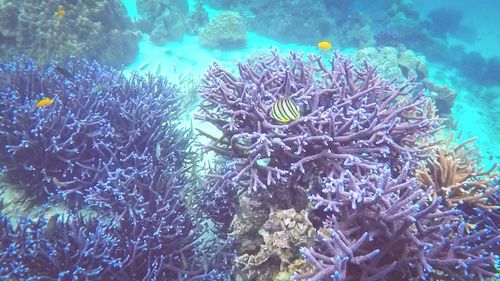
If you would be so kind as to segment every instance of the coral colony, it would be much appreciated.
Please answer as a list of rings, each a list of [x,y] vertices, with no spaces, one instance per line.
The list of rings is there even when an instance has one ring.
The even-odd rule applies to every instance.
[[[114,70],[86,60],[72,61],[63,66],[50,65],[41,70],[30,60],[19,58],[15,64],[0,64],[1,123],[0,128],[1,160],[7,178],[18,185],[35,202],[65,202],[75,209],[92,208],[100,215],[99,219],[72,215],[64,219],[36,220],[24,219],[15,227],[5,215],[1,217],[0,236],[0,279],[23,280],[82,280],[225,280],[224,269],[228,267],[227,241],[221,241],[216,237],[199,240],[206,230],[197,224],[180,197],[181,190],[194,182],[182,172],[183,162],[188,157],[187,148],[190,142],[190,133],[175,127],[179,114],[176,105],[178,100],[176,88],[160,77],[132,75],[129,79]],[[45,98],[52,98],[52,103],[36,103]]]
[[[139,180],[152,171],[154,161],[165,161],[165,157],[182,158],[174,145],[176,141],[163,122],[177,115],[173,110],[175,89],[169,84],[159,78],[150,77],[145,79],[135,76],[128,80],[123,76],[112,70],[93,63],[82,61],[70,63],[64,71],[65,75],[60,74],[62,68],[50,68],[43,72],[38,71],[30,61],[19,61],[15,66],[3,65],[1,70],[4,75],[9,75],[8,85],[2,85],[2,122],[0,129],[0,143],[6,151],[0,155],[1,161],[6,167],[6,176],[24,186],[28,194],[41,198],[54,194],[66,199],[72,197],[81,197],[94,202],[92,198],[105,196],[95,193],[105,191],[118,199],[122,194],[112,188],[113,183],[119,186]],[[51,106],[36,108],[35,103],[45,97],[50,97],[55,101]],[[161,144],[175,151],[157,151],[157,144]]]
[[[471,180],[485,184],[472,184],[473,192],[461,191],[468,196],[478,195],[479,200],[468,200],[469,208],[436,190],[445,188],[424,184],[416,175],[416,171],[426,159],[432,158],[439,144],[433,142],[432,137],[439,128],[439,119],[435,116],[433,104],[409,80],[399,87],[379,78],[373,66],[354,68],[346,57],[335,55],[327,64],[314,54],[305,59],[293,52],[286,58],[274,52],[269,56],[263,56],[247,63],[238,63],[238,75],[234,75],[214,64],[205,75],[201,90],[204,101],[201,106],[203,114],[197,117],[215,125],[224,135],[205,147],[229,158],[228,170],[214,176],[220,189],[240,185],[240,193],[246,193],[256,200],[264,201],[271,209],[308,209],[316,230],[315,244],[302,246],[300,253],[309,265],[295,272],[293,280],[401,280],[439,278],[447,277],[456,280],[476,280],[495,276],[494,260],[498,258],[500,232],[490,221],[498,218],[498,201],[483,195],[497,188],[490,180],[481,180],[483,173],[461,179],[461,189],[467,189]],[[302,117],[287,123],[276,122],[269,115],[270,106],[285,97],[302,105]],[[497,204],[492,210],[481,209],[482,205]],[[490,214],[486,219],[477,215],[486,212]],[[300,197],[311,203],[300,205]],[[457,207],[443,203],[452,201]],[[258,265],[246,264],[245,269]]]
[[[380,78],[373,66],[354,67],[348,59],[336,53],[328,63],[313,54],[306,58],[292,52],[286,58],[274,52],[239,65],[237,76],[213,64],[206,73],[200,91],[204,100],[199,117],[221,130],[222,138],[199,131],[213,141],[204,148],[217,152],[227,162],[215,168],[203,186],[196,186],[195,179],[186,172],[192,156],[188,148],[191,143],[191,132],[176,127],[179,117],[177,89],[163,78],[154,75],[125,77],[117,71],[86,60],[70,60],[67,64],[39,67],[29,59],[19,58],[15,64],[0,63],[0,160],[6,178],[22,189],[32,204],[62,202],[71,207],[69,216],[21,220],[15,225],[8,216],[0,216],[0,279],[17,280],[200,280],[271,280],[276,277],[297,280],[393,280],[432,279],[475,280],[495,276],[500,247],[498,178],[493,169],[478,170],[468,141],[453,147],[436,141],[435,134],[441,127],[433,104],[411,80],[397,85]],[[90,209],[100,217],[84,217],[77,211]],[[236,258],[231,251],[235,245],[239,246]],[[183,196],[193,190],[197,193],[188,198]]]

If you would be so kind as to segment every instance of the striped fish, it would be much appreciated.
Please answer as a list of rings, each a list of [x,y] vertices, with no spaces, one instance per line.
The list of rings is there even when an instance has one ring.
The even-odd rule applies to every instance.
[[[277,101],[272,104],[270,113],[270,117],[277,121],[285,123],[295,120],[301,117],[300,107],[289,98],[284,98]]]

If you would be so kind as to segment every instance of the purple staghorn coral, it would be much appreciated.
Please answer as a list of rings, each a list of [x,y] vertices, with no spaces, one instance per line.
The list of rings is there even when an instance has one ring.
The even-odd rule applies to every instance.
[[[14,228],[7,217],[1,217],[0,226],[0,277],[15,280],[34,278],[30,280],[94,280],[226,280],[230,256],[228,249],[230,240],[223,241],[216,238],[203,244],[200,238],[203,233],[196,225],[178,196],[179,190],[185,183],[178,174],[162,174],[154,180],[150,186],[137,187],[136,192],[148,197],[143,201],[140,196],[130,197],[127,201],[130,209],[119,217],[105,218],[91,218],[87,220],[77,217],[52,225],[41,219],[37,221],[23,220]]]
[[[49,223],[42,219],[35,221],[26,218],[19,222],[16,227],[12,226],[10,220],[2,215],[0,223],[0,277],[9,280],[37,280],[46,278],[42,280],[71,280],[71,278],[92,280],[103,272],[119,266],[121,260],[110,258],[110,254],[116,249],[116,244],[118,240],[109,233],[109,227],[95,220],[85,222],[79,217],[65,223],[60,222],[49,227]],[[49,231],[54,233],[48,236]]]
[[[230,169],[223,175],[223,179],[237,182],[252,191],[262,190],[285,186],[289,189],[299,188],[298,183],[308,183],[312,175],[317,176],[336,177],[347,169],[358,175],[364,175],[375,169],[390,163],[394,169],[400,169],[407,160],[419,156],[420,151],[415,145],[416,139],[423,137],[436,127],[436,121],[425,116],[429,102],[418,93],[410,82],[398,88],[378,78],[374,68],[368,66],[355,70],[347,59],[337,55],[331,65],[325,65],[317,56],[311,55],[306,63],[298,54],[293,53],[287,58],[283,58],[274,52],[270,58],[263,58],[248,64],[239,64],[239,78],[213,64],[206,75],[202,87],[202,94],[206,101],[201,106],[204,113],[200,118],[214,124],[223,134],[223,139],[206,147],[231,158]],[[305,104],[304,116],[289,123],[277,123],[267,115],[272,102],[287,97]],[[270,158],[269,165],[260,165],[258,159]]]
[[[337,179],[325,179],[322,195],[311,196],[312,202],[329,214],[324,223],[324,228],[317,233],[319,240],[318,247],[313,249],[302,248],[302,255],[315,267],[314,271],[295,275],[296,280],[381,280],[385,278],[392,280],[408,280],[412,278],[426,280],[430,277],[437,278],[447,276],[457,280],[482,279],[495,276],[493,265],[496,257],[492,251],[500,242],[499,231],[487,228],[469,229],[459,209],[447,210],[441,203],[441,198],[431,201],[432,187],[425,192],[422,187],[414,177],[409,176],[409,169],[404,169],[398,177],[392,177],[388,167],[363,179],[355,178],[348,170]]]
[[[440,276],[466,280],[494,275],[495,248],[500,240],[498,231],[484,226],[473,229],[468,224],[470,218],[459,209],[448,210],[441,203],[441,198],[431,199],[433,187],[425,187],[414,176],[418,161],[427,157],[426,146],[431,145],[427,141],[439,128],[439,120],[434,114],[434,106],[410,80],[399,86],[379,78],[374,67],[366,64],[361,68],[355,69],[348,59],[337,54],[326,64],[317,56],[311,55],[305,60],[295,52],[284,58],[274,52],[269,56],[238,64],[238,77],[214,64],[208,71],[202,84],[201,93],[205,100],[201,106],[203,113],[199,118],[215,125],[222,133],[222,138],[215,138],[204,132],[213,142],[205,147],[229,159],[228,170],[212,176],[218,180],[218,188],[231,190],[232,185],[240,186],[240,192],[247,192],[257,200],[263,200],[273,208],[309,209],[311,219],[316,229],[316,246],[302,248],[301,253],[312,267],[296,274],[294,279],[327,280],[405,280]],[[275,122],[268,114],[273,103],[285,97],[303,105],[302,117],[288,123]]]

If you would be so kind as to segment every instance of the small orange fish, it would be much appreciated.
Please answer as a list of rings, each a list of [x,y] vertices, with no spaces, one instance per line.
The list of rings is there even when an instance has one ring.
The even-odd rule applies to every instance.
[[[332,48],[332,43],[328,41],[321,41],[317,43],[317,46],[322,50],[328,50]]]
[[[65,14],[65,10],[62,8],[60,8],[56,10],[55,14],[58,16],[63,16]]]
[[[46,97],[42,99],[37,102],[36,105],[37,109],[39,107],[43,107],[48,106],[54,103],[54,100],[50,98]]]

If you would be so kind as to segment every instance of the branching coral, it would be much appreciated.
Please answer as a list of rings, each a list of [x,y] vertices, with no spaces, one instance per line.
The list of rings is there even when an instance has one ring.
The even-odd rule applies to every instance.
[[[199,180],[205,183],[194,186],[194,190],[188,190],[188,196],[193,202],[196,207],[194,208],[198,215],[213,222],[217,228],[224,232],[227,232],[234,216],[237,203],[237,197],[238,187],[235,185],[226,185],[224,189],[220,184],[220,177],[214,172],[216,171],[209,170],[207,175]],[[202,190],[198,190],[195,188],[202,188]]]
[[[208,71],[202,84],[201,93],[205,100],[201,106],[204,114],[200,118],[216,126],[223,133],[221,138],[212,137],[213,142],[205,147],[231,159],[226,172],[213,176],[219,179],[219,188],[238,185],[241,192],[257,203],[270,208],[308,210],[311,222],[316,229],[317,244],[312,247],[305,246],[300,252],[313,268],[297,274],[295,279],[324,280],[398,280],[433,277],[449,277],[459,280],[494,276],[495,249],[500,241],[500,233],[485,219],[475,229],[467,229],[466,213],[461,209],[444,207],[441,196],[433,197],[434,187],[425,189],[415,176],[417,164],[428,158],[433,145],[423,145],[439,128],[439,120],[431,103],[408,80],[398,87],[380,78],[373,67],[366,64],[360,68],[354,68],[346,58],[336,55],[327,65],[318,57],[311,55],[304,61],[300,55],[292,53],[286,59],[273,52],[271,56],[258,58],[246,64],[238,64],[239,75],[233,75],[214,64]],[[287,123],[275,122],[269,115],[270,108],[274,102],[285,97],[302,104],[302,117]],[[244,238],[252,237],[250,230],[265,229],[265,216],[260,221],[245,226]],[[241,223],[238,214],[246,210],[244,206],[236,206],[236,215],[232,224]],[[255,244],[265,246],[254,232]],[[238,260],[248,254],[240,250]],[[315,206],[303,202],[304,198]],[[256,268],[244,268],[250,272]]]
[[[460,210],[448,210],[442,207],[440,197],[436,200],[429,200],[433,188],[423,192],[419,183],[412,177],[408,175],[409,165],[395,178],[387,167],[363,179],[356,178],[347,170],[339,179],[325,179],[321,195],[312,196],[312,201],[329,216],[324,222],[325,230],[318,232],[320,246],[312,249],[302,249],[302,255],[316,267],[315,271],[296,275],[296,279],[319,280],[412,280],[412,278],[425,279],[432,276],[437,277],[447,276],[457,280],[476,280],[495,276],[493,265],[496,256],[491,252],[500,242],[499,230],[479,229],[470,232],[466,231],[466,223],[460,220]]]
[[[390,163],[396,170],[412,155],[417,158],[420,152],[415,145],[416,139],[432,132],[436,120],[427,119],[428,101],[414,91],[413,85],[409,82],[397,88],[375,76],[374,68],[368,66],[355,70],[344,57],[336,56],[331,65],[325,65],[318,57],[311,55],[308,62],[303,62],[299,55],[292,53],[289,58],[281,58],[274,52],[271,57],[247,64],[239,64],[239,78],[215,65],[208,72],[202,85],[202,94],[206,101],[201,106],[205,114],[201,118],[214,124],[224,135],[217,143],[206,147],[231,158],[230,169],[223,178],[247,187],[249,191],[282,189],[286,186],[288,191],[307,187],[313,176],[339,176],[347,167],[357,174],[366,174],[374,168]],[[272,103],[284,97],[288,97],[305,104],[304,116],[288,124],[276,123],[267,114]],[[270,158],[269,164],[261,165],[258,159]]]
[[[498,187],[491,184],[499,175],[495,173],[496,165],[486,171],[476,169],[477,164],[472,155],[470,150],[465,150],[466,145],[474,141],[474,139],[470,139],[454,147],[449,144],[446,146],[440,146],[436,149],[434,157],[427,160],[425,164],[418,171],[418,179],[426,186],[432,186],[434,190],[434,198],[442,197],[446,206],[450,208],[459,204],[468,203],[486,209],[496,208],[500,207],[488,205],[488,197],[495,193]]]
[[[187,141],[182,142],[178,140],[185,132],[176,130],[171,123],[181,113],[174,109],[176,89],[163,78],[152,76],[145,78],[134,75],[129,79],[109,68],[83,60],[70,62],[66,67],[66,77],[60,74],[61,70],[52,66],[44,71],[40,70],[29,60],[20,60],[14,65],[0,64],[0,74],[8,79],[0,83],[0,94],[3,101],[1,107],[0,143],[4,150],[0,155],[0,163],[6,166],[6,175],[13,181],[22,185],[31,196],[41,199],[51,195],[82,200],[99,196],[101,207],[113,207],[105,204],[107,197],[121,198],[124,187],[133,185],[152,172],[154,163],[169,161],[173,168],[180,167]],[[44,97],[54,98],[54,104],[47,107],[35,108],[35,102]]]
[[[19,280],[27,278],[42,278],[46,280],[65,280],[71,276],[72,280],[221,280],[225,280],[230,258],[227,241],[215,240],[202,243],[200,229],[196,227],[186,208],[179,199],[178,192],[183,183],[177,174],[161,174],[148,186],[137,186],[135,190],[129,192],[138,194],[127,198],[128,208],[118,217],[110,217],[105,220],[93,218],[85,221],[78,217],[51,226],[43,220],[34,221],[24,220],[16,228],[12,227],[6,217],[2,217],[0,228],[0,278]]]
[[[59,199],[92,207],[99,217],[88,222],[77,219],[55,224],[25,221],[14,229],[6,218],[2,220],[0,236],[0,279],[24,280],[29,277],[53,280],[70,276],[79,280],[228,280],[231,255],[228,246],[231,240],[219,239],[217,233],[209,235],[181,199],[181,192],[194,183],[186,173],[184,165],[189,155],[190,132],[176,127],[179,116],[177,90],[162,77],[150,76],[144,77],[133,74],[129,79],[112,69],[82,60],[69,62],[66,66],[50,66],[42,72],[29,60],[19,60],[16,65],[0,64],[1,77],[7,78],[0,82],[0,92],[2,99],[0,141],[4,149],[0,155],[0,159],[6,167],[6,175],[27,193],[40,199]],[[43,96],[51,96],[55,103],[37,108],[34,104]],[[50,236],[46,234],[49,228],[55,229]]]
[[[26,219],[21,222],[14,228],[7,217],[1,217],[0,226],[0,253],[1,257],[0,268],[0,277],[10,280],[20,280],[30,278],[50,278],[48,280],[57,280],[57,278],[67,278],[71,277],[83,279],[87,278],[91,279],[103,272],[120,266],[120,259],[106,259],[116,248],[117,239],[108,233],[109,227],[95,220],[85,222],[80,217],[64,224],[60,222],[51,226],[44,220],[33,221]],[[52,235],[48,235],[50,227],[55,230]]]

